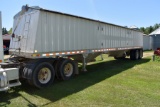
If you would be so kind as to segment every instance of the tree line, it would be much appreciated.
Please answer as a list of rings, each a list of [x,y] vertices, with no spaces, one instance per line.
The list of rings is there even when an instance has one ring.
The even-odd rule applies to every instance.
[[[157,22],[154,26],[150,26],[145,28],[146,27],[141,27],[139,28],[141,32],[142,31],[144,34],[148,34],[147,35],[154,31],[155,30],[160,27],[160,23],[158,24]]]
[[[7,31],[7,29],[3,27],[2,30],[2,35],[8,34],[12,34],[12,28],[9,29],[11,30]]]

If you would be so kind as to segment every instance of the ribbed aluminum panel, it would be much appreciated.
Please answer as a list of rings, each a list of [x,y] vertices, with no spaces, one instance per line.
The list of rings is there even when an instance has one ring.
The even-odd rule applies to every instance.
[[[39,15],[39,11],[35,10],[31,11],[30,11],[22,15],[21,16],[19,12],[18,14],[20,15],[16,15],[15,19],[14,17],[13,32],[15,36],[15,38],[11,38],[10,45],[10,51],[14,52],[15,51],[20,48],[21,49],[20,51],[25,54],[26,53],[33,53],[35,43],[35,39],[37,34],[36,35],[37,31]],[[19,38],[20,40],[20,41],[18,40]]]
[[[158,35],[150,35],[151,37],[151,46],[152,50],[157,50],[157,48],[160,48],[160,34],[156,34]]]
[[[143,41],[142,43],[143,38],[141,39],[140,40],[141,33],[136,31],[127,29],[112,25],[100,23],[88,20],[73,17],[59,14],[55,14],[50,12],[41,11],[40,15],[38,32],[37,33],[37,40],[35,46],[35,50],[38,50],[38,52],[42,52],[63,51],[79,50],[86,49],[93,49],[108,48],[123,47],[142,46]]]
[[[23,54],[26,55],[29,53],[40,53],[57,52],[61,52],[79,50],[91,50],[95,49],[114,48],[135,47],[139,46],[140,47],[144,46],[143,45],[143,40],[142,33],[138,31],[133,30],[123,27],[118,26],[111,24],[104,23],[92,20],[88,20],[84,18],[71,16],[71,15],[60,14],[56,12],[45,11],[41,10],[34,10],[24,14],[20,22],[20,23],[17,28],[15,34],[18,35],[22,35],[22,37],[21,41],[17,43],[13,41],[12,42],[10,47],[14,49],[20,47]],[[16,17],[18,18],[15,18],[14,27],[12,28],[15,28],[16,24],[20,17]],[[25,30],[23,30],[23,25]]]
[[[143,36],[143,50],[151,50],[151,37],[149,36]]]

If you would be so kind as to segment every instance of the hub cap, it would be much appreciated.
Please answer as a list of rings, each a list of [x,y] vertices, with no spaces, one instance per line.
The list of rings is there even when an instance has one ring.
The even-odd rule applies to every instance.
[[[46,68],[42,68],[39,72],[38,75],[38,79],[40,83],[44,84],[48,83],[51,78],[51,73],[50,69]]]
[[[64,67],[64,74],[66,77],[70,77],[73,73],[73,65],[71,63],[67,63]]]

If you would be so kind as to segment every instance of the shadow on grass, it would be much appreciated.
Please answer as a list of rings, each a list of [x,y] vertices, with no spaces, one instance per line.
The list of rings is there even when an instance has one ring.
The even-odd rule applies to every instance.
[[[24,92],[29,94],[36,98],[38,96],[50,100],[50,103],[52,103],[61,99],[68,96],[83,90],[91,86],[104,80],[120,73],[135,66],[136,65],[148,62],[151,60],[146,58],[144,59],[135,61],[129,60],[131,59],[117,60],[113,60],[102,62],[97,62],[97,64],[87,65],[88,72],[82,73],[81,71],[80,75],[76,76],[73,78],[67,81],[59,81],[55,80],[55,82],[52,86],[39,90],[30,86],[27,84],[22,84],[22,86],[13,88],[7,93],[0,93],[0,106],[2,106],[10,104],[10,100],[14,98],[19,97],[21,96],[24,100],[28,102],[29,105],[28,106],[32,107],[37,106],[33,104],[31,99],[27,99],[22,93]],[[46,103],[45,105],[47,105]]]

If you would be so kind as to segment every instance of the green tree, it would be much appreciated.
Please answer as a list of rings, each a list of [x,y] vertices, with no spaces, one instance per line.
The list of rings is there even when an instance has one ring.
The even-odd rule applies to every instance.
[[[146,28],[142,27],[140,29],[141,32],[145,33],[145,29]]]
[[[147,27],[145,31],[145,35],[146,33],[147,35],[154,31],[153,27],[151,26],[149,27]]]
[[[12,34],[12,28],[10,28],[10,31],[9,29],[8,34]]]
[[[2,30],[2,35],[7,34],[8,34],[8,30],[7,32],[6,28],[3,27]]]
[[[160,27],[160,24],[157,24],[157,23],[153,26],[154,30],[155,30]]]
[[[144,27],[140,27],[140,31],[144,32],[143,33],[148,35],[149,34],[155,30],[160,27],[160,24],[156,23],[154,26],[150,26],[145,28]]]

